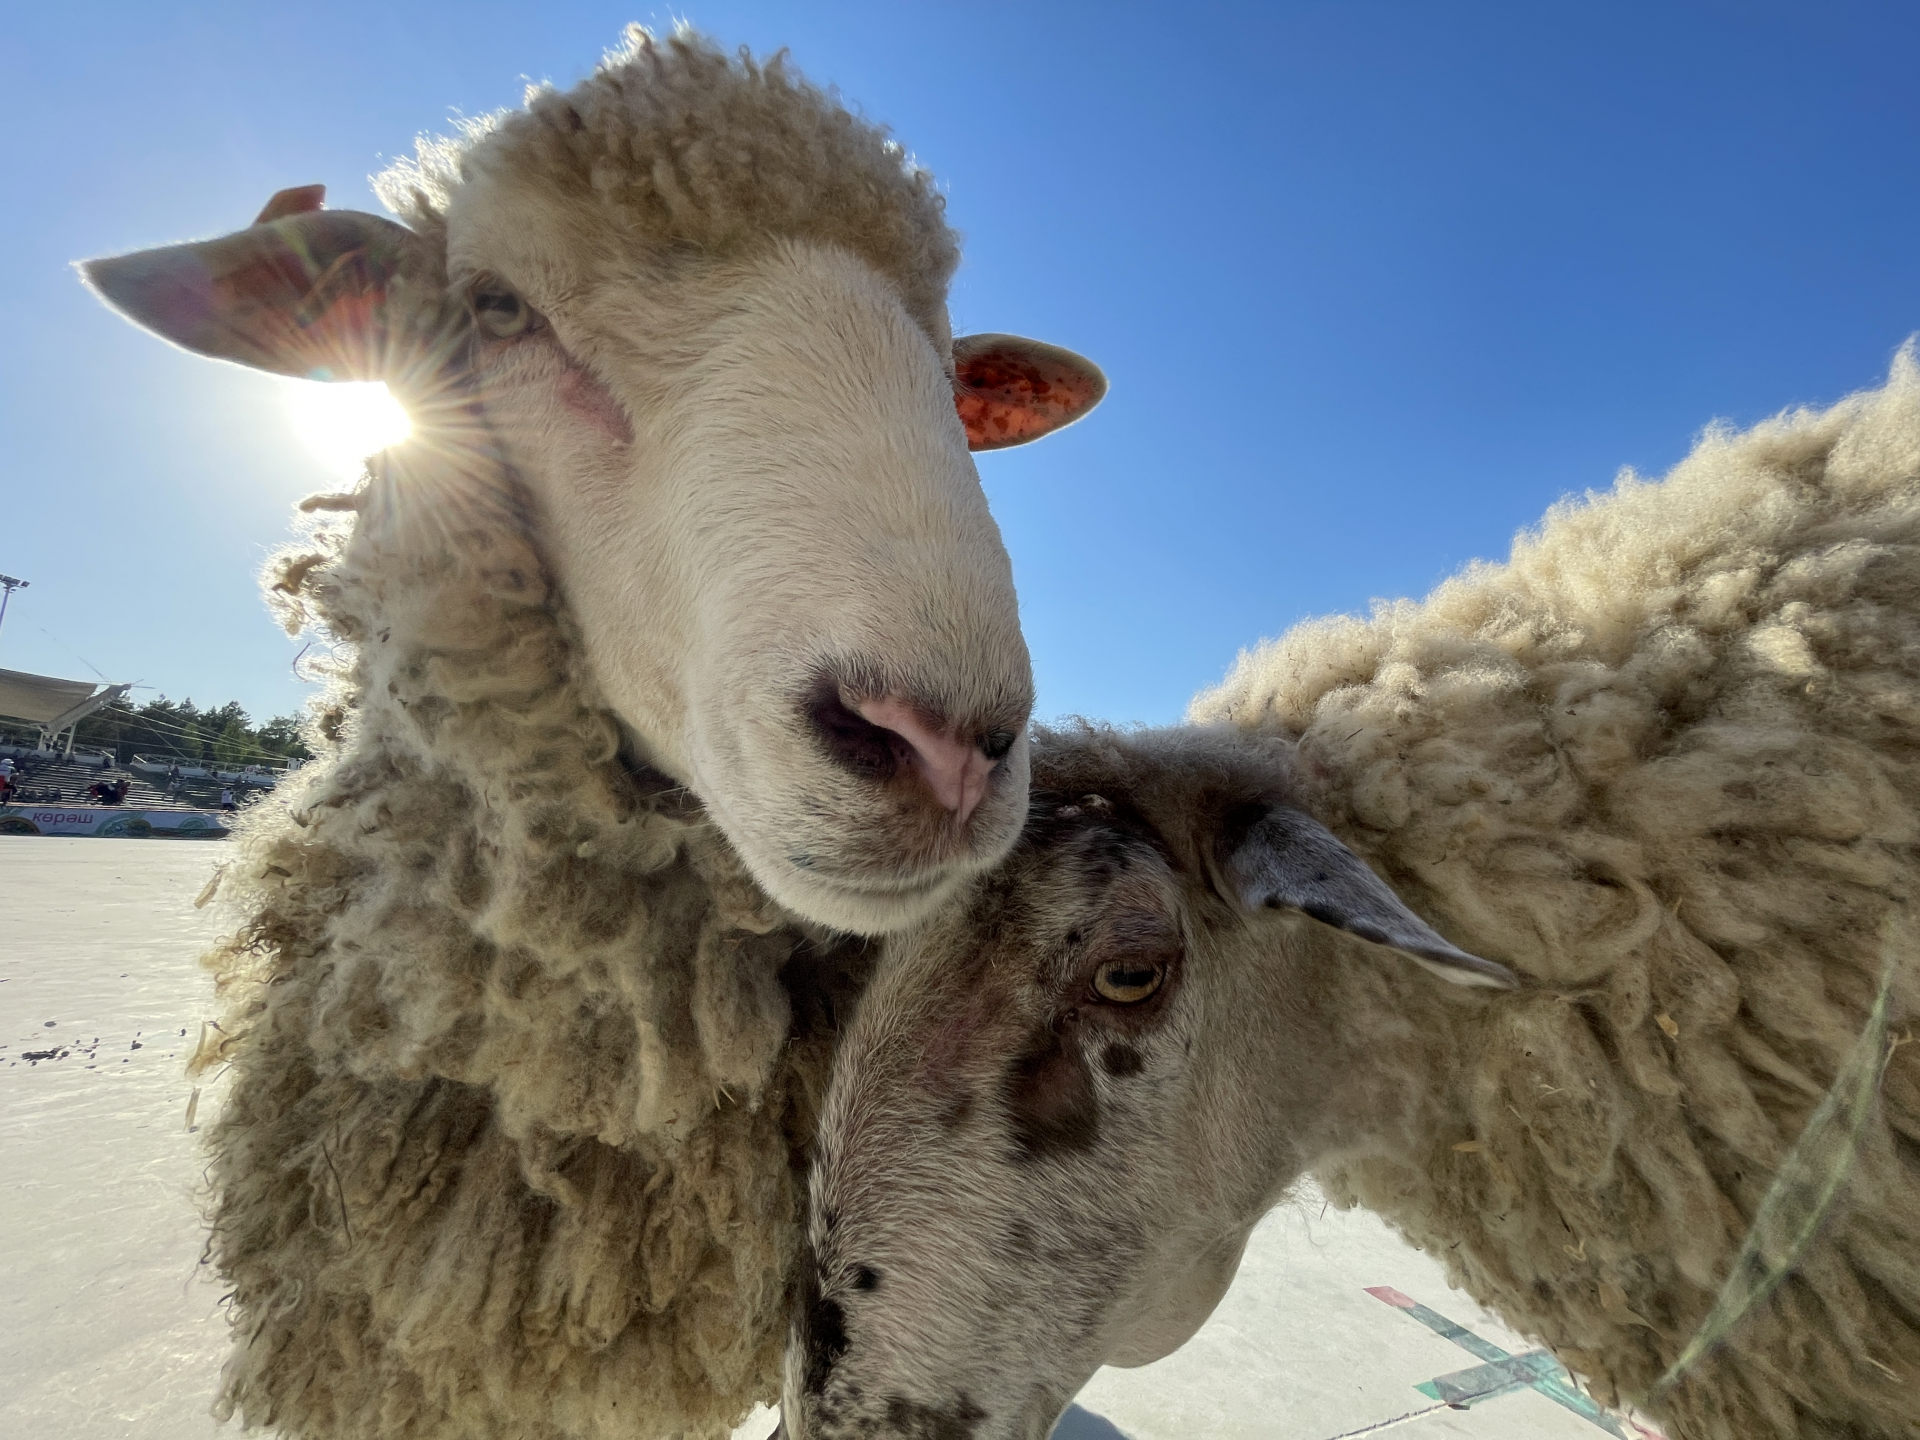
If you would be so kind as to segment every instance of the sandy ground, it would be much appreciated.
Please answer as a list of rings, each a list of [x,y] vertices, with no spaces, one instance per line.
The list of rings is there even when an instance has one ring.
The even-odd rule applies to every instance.
[[[207,1410],[226,1342],[217,1286],[203,1270],[195,1192],[202,1161],[185,1119],[193,1088],[182,1068],[210,1005],[210,988],[194,960],[211,937],[209,918],[190,903],[226,849],[220,842],[0,837],[0,1332],[0,1436],[204,1440],[222,1431]],[[1332,1211],[1307,1195],[1276,1212],[1257,1230],[1238,1280],[1210,1322],[1182,1351],[1148,1368],[1100,1371],[1055,1431],[1058,1440],[1326,1440],[1392,1431],[1395,1440],[1585,1440],[1637,1431],[1578,1409],[1583,1397],[1554,1383],[1548,1364],[1500,1365],[1533,1349],[1445,1284],[1441,1268],[1366,1215]],[[758,1411],[736,1440],[760,1440],[772,1427],[772,1415]],[[200,1098],[196,1120],[204,1124],[219,1096]],[[1447,1321],[1470,1333],[1449,1339]]]

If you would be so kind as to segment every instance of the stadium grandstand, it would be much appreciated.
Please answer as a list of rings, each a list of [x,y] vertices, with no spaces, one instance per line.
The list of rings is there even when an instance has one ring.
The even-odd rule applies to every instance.
[[[53,751],[64,734],[69,755],[79,722],[100,708],[127,695],[132,684],[101,685],[0,669],[0,717],[24,721],[39,728],[39,749]]]
[[[225,835],[225,797],[236,806],[258,799],[306,754],[289,716],[252,730],[236,705],[207,713],[161,700],[135,710],[127,700],[132,684],[98,684],[0,669],[0,799],[0,833],[99,835]]]

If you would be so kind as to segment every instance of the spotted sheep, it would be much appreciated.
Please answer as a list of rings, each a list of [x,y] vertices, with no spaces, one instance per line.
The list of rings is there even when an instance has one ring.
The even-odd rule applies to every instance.
[[[1904,1043],[1920,1010],[1920,926],[1920,369],[1905,351],[1884,389],[1737,433],[1712,429],[1670,477],[1559,505],[1501,564],[1476,564],[1423,600],[1304,626],[1250,654],[1172,730],[1064,729],[1036,736],[1031,820],[1013,854],[942,916],[887,942],[834,1063],[810,1181],[808,1271],[795,1299],[782,1412],[788,1440],[1039,1440],[1099,1365],[1143,1365],[1183,1344],[1225,1293],[1253,1225],[1309,1176],[1335,1204],[1376,1210],[1514,1328],[1543,1341],[1606,1402],[1641,1406],[1676,1440],[1920,1437],[1920,1048]],[[1828,1091],[1851,1102],[1812,1124]]]

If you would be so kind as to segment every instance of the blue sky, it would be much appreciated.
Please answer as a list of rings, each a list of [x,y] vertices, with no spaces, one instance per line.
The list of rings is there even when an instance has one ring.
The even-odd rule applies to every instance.
[[[305,694],[254,581],[300,495],[338,483],[292,436],[281,382],[172,352],[99,309],[65,268],[72,259],[239,228],[278,187],[323,180],[335,205],[374,208],[364,177],[454,117],[517,103],[526,78],[576,81],[631,18],[663,27],[682,15],[728,44],[777,49],[894,132],[940,178],[969,246],[953,299],[958,329],[1019,331],[1081,349],[1109,371],[1112,395],[1085,425],[1031,448],[983,457],[980,468],[1015,562],[1044,714],[1167,721],[1247,645],[1302,618],[1423,590],[1472,557],[1496,555],[1556,497],[1607,484],[1623,464],[1658,473],[1716,416],[1741,423],[1876,383],[1920,314],[1920,5],[1382,3],[976,6],[945,4],[445,4],[332,0],[325,6],[107,4],[15,7],[0,35],[11,117],[0,129],[0,266],[12,281],[12,341],[0,351],[0,570],[31,579],[0,628],[0,666],[80,677],[99,671],[207,703],[237,698],[258,716],[294,709]]]

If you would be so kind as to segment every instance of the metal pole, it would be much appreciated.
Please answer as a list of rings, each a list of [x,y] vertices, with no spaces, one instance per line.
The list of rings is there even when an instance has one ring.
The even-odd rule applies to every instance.
[[[0,624],[3,624],[8,601],[16,588],[27,588],[30,582],[0,573]]]

